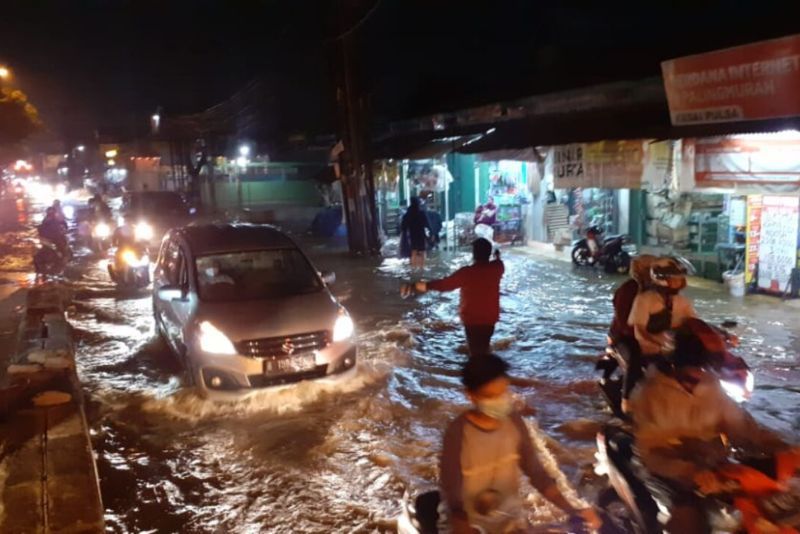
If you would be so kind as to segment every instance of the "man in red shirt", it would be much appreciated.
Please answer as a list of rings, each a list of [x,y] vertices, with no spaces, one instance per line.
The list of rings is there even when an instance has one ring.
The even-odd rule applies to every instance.
[[[500,281],[504,273],[504,265],[499,256],[499,250],[495,254],[495,260],[490,261],[493,246],[487,239],[479,238],[473,242],[473,264],[462,268],[444,279],[416,283],[416,290],[423,293],[429,290],[442,291],[451,291],[460,288],[460,316],[465,329],[470,357],[480,356],[490,353],[491,340],[499,315]]]

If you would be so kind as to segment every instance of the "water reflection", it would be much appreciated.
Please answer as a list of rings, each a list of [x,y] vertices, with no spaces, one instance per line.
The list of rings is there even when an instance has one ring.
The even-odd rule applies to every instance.
[[[403,301],[398,294],[400,281],[413,275],[403,263],[392,260],[354,259],[312,246],[318,267],[338,272],[335,290],[356,320],[361,350],[358,376],[339,389],[312,383],[276,392],[267,391],[234,405],[203,402],[180,387],[180,369],[153,336],[150,299],[147,295],[116,298],[99,271],[90,268],[78,283],[79,299],[72,317],[80,336],[80,371],[91,398],[91,417],[110,531],[350,532],[362,530],[390,530],[403,491],[430,487],[436,480],[436,459],[444,426],[465,404],[457,376],[465,356],[455,294],[431,294]],[[573,272],[568,265],[508,253],[502,300],[503,318],[495,336],[495,348],[512,363],[516,374],[539,378],[540,384],[522,395],[537,410],[543,436],[571,479],[581,480],[592,457],[591,426],[604,417],[593,374],[594,359],[602,348],[611,312],[610,296],[619,279],[587,272]],[[751,405],[761,419],[789,433],[799,433],[796,319],[777,310],[773,301],[749,300],[747,310],[710,290],[690,289],[698,311],[712,321],[735,320],[741,324],[742,351],[756,371],[758,387]],[[432,264],[426,276],[438,276],[470,261],[465,253]],[[537,517],[549,521],[551,513],[541,506]]]

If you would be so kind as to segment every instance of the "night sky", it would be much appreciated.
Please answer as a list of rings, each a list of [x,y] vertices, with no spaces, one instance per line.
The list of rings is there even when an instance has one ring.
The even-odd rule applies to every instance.
[[[95,130],[108,135],[128,136],[146,126],[147,117],[160,105],[167,115],[197,112],[226,98],[253,78],[260,78],[278,103],[287,130],[330,130],[334,117],[330,62],[338,26],[332,0],[236,1],[117,1],[77,0],[67,1],[5,0],[0,17],[0,60],[8,63],[17,74],[17,83],[30,94],[52,131],[77,135]],[[615,80],[657,76],[661,59],[800,32],[800,2],[682,2],[642,1],[633,3],[512,0],[377,0],[361,0],[361,25],[357,28],[363,67],[377,119],[401,118],[509,98]]]

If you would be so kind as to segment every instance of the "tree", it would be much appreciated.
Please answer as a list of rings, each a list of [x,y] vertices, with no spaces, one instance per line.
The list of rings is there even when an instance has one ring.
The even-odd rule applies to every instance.
[[[38,113],[36,109],[28,100],[26,95],[18,89],[0,87],[0,144],[12,144],[20,142],[36,131],[40,124]]]

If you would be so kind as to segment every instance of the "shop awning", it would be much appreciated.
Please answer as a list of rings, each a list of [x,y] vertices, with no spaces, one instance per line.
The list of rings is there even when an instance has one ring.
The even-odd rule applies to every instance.
[[[660,140],[704,137],[800,129],[800,117],[751,121],[745,121],[677,127],[671,125],[666,101],[628,108],[597,110],[589,112],[528,117],[498,124],[493,132],[489,133],[479,140],[459,148],[458,152],[474,154],[503,150],[516,150],[539,146],[565,145],[572,143],[586,143],[607,140],[655,139]]]

